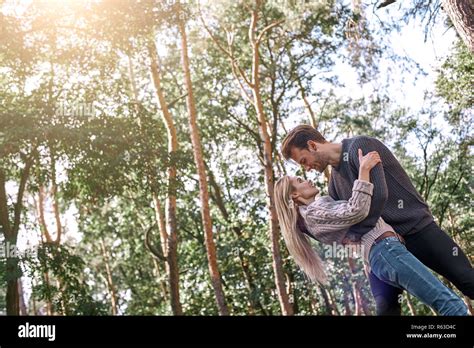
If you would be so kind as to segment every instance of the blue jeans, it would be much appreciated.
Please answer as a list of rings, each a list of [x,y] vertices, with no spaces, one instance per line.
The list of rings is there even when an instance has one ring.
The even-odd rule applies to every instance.
[[[427,305],[430,306],[442,315],[468,315],[467,307],[461,299],[452,291],[448,288],[437,278],[412,254],[407,249],[396,237],[389,237],[373,244],[371,248],[369,256],[369,260],[372,271],[379,279],[393,286],[404,289]]]

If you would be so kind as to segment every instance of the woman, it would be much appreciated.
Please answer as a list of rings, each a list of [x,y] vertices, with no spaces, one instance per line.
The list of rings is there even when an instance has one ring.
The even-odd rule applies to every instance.
[[[349,227],[364,220],[369,214],[373,185],[370,181],[370,170],[382,161],[377,152],[371,152],[363,156],[359,148],[359,157],[360,167],[358,180],[354,182],[352,196],[348,201],[334,201],[330,196],[318,196],[319,190],[311,183],[300,178],[287,176],[280,178],[275,185],[275,204],[284,240],[291,255],[311,280],[326,284],[327,280],[322,260],[313,249],[306,234],[325,244],[342,243],[346,241],[345,237]],[[414,256],[406,249],[400,237],[381,217],[374,228],[363,236],[361,240],[364,256],[364,261],[377,277],[387,283],[406,290],[437,311],[440,315],[467,315],[467,308],[463,301],[442,283]]]

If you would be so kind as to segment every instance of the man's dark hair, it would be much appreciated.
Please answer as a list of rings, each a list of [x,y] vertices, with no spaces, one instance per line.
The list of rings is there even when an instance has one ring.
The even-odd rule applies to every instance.
[[[313,127],[309,125],[299,125],[290,131],[286,136],[283,141],[281,151],[282,154],[285,159],[289,159],[291,156],[291,149],[294,147],[301,149],[307,149],[308,147],[307,142],[310,140],[320,143],[327,143],[327,142],[323,135]]]

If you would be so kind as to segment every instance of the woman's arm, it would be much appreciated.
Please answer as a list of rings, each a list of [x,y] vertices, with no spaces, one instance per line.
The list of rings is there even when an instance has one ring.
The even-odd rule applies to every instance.
[[[372,151],[368,153],[364,156],[361,149],[358,149],[359,164],[359,180],[362,180],[370,182],[370,173],[372,169],[373,168],[379,163],[381,163],[381,159],[379,154],[375,151]]]
[[[370,178],[370,180],[374,185],[374,193],[372,197],[372,204],[367,218],[351,228],[351,234],[355,237],[360,237],[374,228],[378,220],[381,216],[384,210],[388,197],[388,190],[386,182],[384,167],[380,164],[376,165],[370,172],[370,176],[366,173],[360,173],[364,171],[362,167],[360,159],[360,150],[357,148],[361,148],[368,152],[371,151],[376,151],[382,156],[391,152],[379,141],[375,139],[367,137],[360,137],[354,144],[355,148],[351,151],[349,149],[349,166],[352,172],[357,175],[366,175],[365,179]]]
[[[301,214],[310,233],[319,241],[326,244],[341,243],[351,225],[353,225],[363,220],[369,213],[373,186],[370,182],[359,180],[355,180],[351,198],[347,201],[335,201],[329,197],[322,197],[316,200],[304,209],[300,210]]]
[[[361,180],[356,180],[354,183],[351,198],[347,201],[335,201],[327,199],[325,200],[320,199],[309,205],[306,211],[306,216],[307,224],[328,225],[333,225],[338,227],[338,229],[347,228],[363,220],[367,215],[370,209],[371,199],[373,191],[373,184],[367,181]]]
[[[350,226],[358,223],[366,218],[369,213],[373,191],[373,184],[369,182],[370,174],[370,170],[381,161],[377,153],[370,153],[364,156],[359,151],[361,166],[359,179],[354,182],[351,198],[347,201],[335,201],[327,197],[324,199],[319,199],[308,206],[302,215],[309,230],[318,238],[323,242],[331,242],[335,241],[340,242]]]

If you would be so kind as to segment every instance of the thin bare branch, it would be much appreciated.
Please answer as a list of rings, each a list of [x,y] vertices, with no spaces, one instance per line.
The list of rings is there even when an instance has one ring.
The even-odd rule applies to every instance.
[[[228,40],[229,49],[226,49],[212,33],[210,29],[206,24],[202,16],[201,10],[199,12],[201,21],[205,29],[209,35],[211,39],[216,45],[229,59],[231,64],[232,72],[239,85],[239,87],[244,98],[248,101],[253,104],[253,100],[245,89],[241,81],[240,80],[239,76],[244,80],[247,85],[252,88],[252,84],[251,84],[242,68],[238,64],[236,59],[233,54],[231,45],[234,40]],[[229,34],[227,31],[227,37]]]
[[[257,38],[256,43],[258,45],[262,39],[265,33],[270,30],[274,27],[279,25],[286,21],[283,19],[276,22],[272,23],[268,25],[263,29],[262,30]]]

